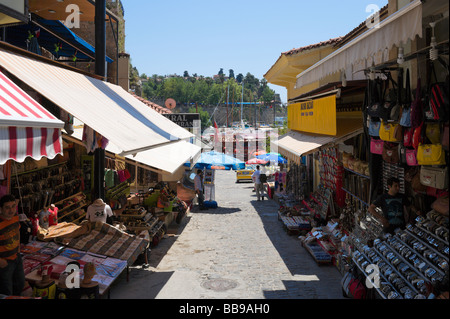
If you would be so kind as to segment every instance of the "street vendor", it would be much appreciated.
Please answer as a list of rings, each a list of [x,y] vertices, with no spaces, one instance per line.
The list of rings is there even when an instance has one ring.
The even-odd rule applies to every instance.
[[[112,224],[112,218],[114,214],[110,206],[104,202],[101,198],[99,198],[94,201],[87,209],[86,215],[86,219],[90,221],[91,222],[95,222],[99,221],[103,223],[107,223]]]
[[[416,211],[407,198],[403,195],[399,194],[400,186],[399,178],[390,177],[387,181],[388,192],[379,196],[369,207],[368,211],[382,223],[385,232],[392,233],[397,228],[404,228],[409,220],[408,214],[405,208],[410,208],[413,213],[420,216],[420,212]],[[381,208],[382,214],[378,213],[376,209],[377,207]]]
[[[11,296],[20,296],[25,284],[25,278],[22,258],[19,252],[20,246],[20,226],[19,217],[17,213],[17,205],[15,197],[13,195],[7,194],[0,198],[0,294]]]

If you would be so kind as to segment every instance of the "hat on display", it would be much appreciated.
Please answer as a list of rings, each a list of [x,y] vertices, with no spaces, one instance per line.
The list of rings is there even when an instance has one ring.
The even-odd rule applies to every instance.
[[[94,206],[99,207],[103,207],[107,204],[100,198],[98,199],[97,199],[91,204]]]

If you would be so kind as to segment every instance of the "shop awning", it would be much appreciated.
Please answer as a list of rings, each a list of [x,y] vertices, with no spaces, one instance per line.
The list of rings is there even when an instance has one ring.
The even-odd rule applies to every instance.
[[[405,45],[410,40],[415,39],[416,35],[422,38],[422,5],[421,0],[415,0],[410,3],[388,17],[345,45],[324,58],[304,71],[297,75],[296,88],[318,81],[326,76],[346,69],[350,66],[361,63],[365,59],[367,67],[371,66],[373,61],[384,62],[383,55],[387,56],[385,52],[395,46]]]
[[[130,159],[143,164],[153,167],[170,174],[174,173],[187,162],[191,163],[191,168],[195,164],[200,157],[201,153],[201,147],[190,143],[186,141],[179,141],[167,145],[159,146],[152,149],[137,153],[135,156],[131,155],[127,155],[126,158]]]
[[[22,163],[28,156],[38,160],[43,157],[53,158],[58,154],[62,154],[62,149],[61,128],[63,128],[64,124],[33,99],[0,71],[0,164],[4,164],[7,160],[11,159]]]
[[[332,144],[336,144],[346,140],[363,132],[362,119],[338,119],[337,132],[336,136],[317,135],[299,132],[297,131],[290,131],[284,135],[280,136],[277,141],[271,142],[271,150],[276,151],[287,158],[297,163],[300,163],[301,156],[307,155],[317,151],[321,148]]]
[[[172,174],[187,162],[195,164],[201,154],[201,148],[184,140],[180,140],[172,143],[154,147],[145,151],[140,152],[133,154],[126,155],[125,158],[132,160],[144,165],[148,166],[159,173]],[[83,128],[84,124],[75,118],[74,120],[73,133],[69,139],[76,139],[78,143],[82,143]],[[118,155],[121,149],[111,142],[106,146],[106,151]]]
[[[144,104],[120,87],[77,72],[48,63],[40,59],[29,58],[0,46],[0,65],[19,79],[67,112],[77,118],[116,145],[121,150],[119,155],[124,156],[142,151],[157,145],[169,143],[173,141],[190,139],[194,135],[182,128]]]

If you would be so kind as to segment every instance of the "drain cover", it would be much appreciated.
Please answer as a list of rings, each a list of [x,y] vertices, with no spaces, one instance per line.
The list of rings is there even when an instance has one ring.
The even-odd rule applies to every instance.
[[[224,291],[229,290],[235,288],[238,284],[234,281],[226,279],[208,279],[210,280],[203,281],[201,284],[202,287],[206,289],[217,291]]]

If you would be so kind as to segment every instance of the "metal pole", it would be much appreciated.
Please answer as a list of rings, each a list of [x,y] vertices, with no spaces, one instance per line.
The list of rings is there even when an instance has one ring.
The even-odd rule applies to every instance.
[[[243,123],[243,102],[244,86],[244,81],[242,81],[242,88],[241,103],[241,125],[244,126]]]
[[[96,0],[95,5],[95,73],[100,76],[105,77],[106,73],[106,26],[105,22],[106,10],[106,0]],[[97,148],[94,152],[94,199],[100,198],[105,199],[104,178],[105,154],[105,150],[101,148]]]
[[[229,126],[229,116],[228,112],[229,100],[229,83],[228,81],[227,94],[227,118],[226,125],[228,129]]]
[[[273,103],[274,113],[274,122],[273,126],[276,127],[276,106],[275,95],[274,97]]]

